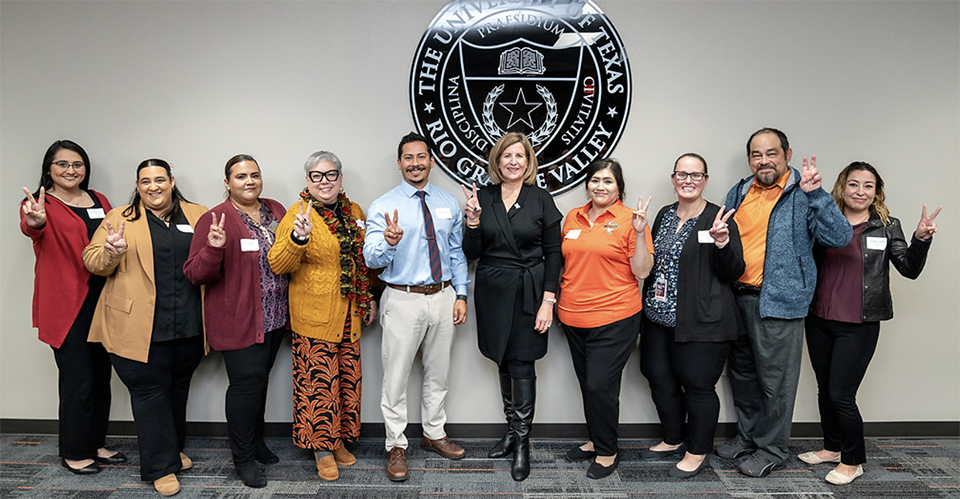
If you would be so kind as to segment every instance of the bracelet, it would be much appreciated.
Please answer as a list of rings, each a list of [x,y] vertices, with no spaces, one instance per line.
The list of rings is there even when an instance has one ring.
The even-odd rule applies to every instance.
[[[471,224],[468,222],[466,222],[465,225],[469,228],[477,228],[481,225],[480,224],[478,221],[476,224]]]
[[[556,304],[557,302],[558,301],[554,298],[543,298],[542,301],[545,302],[553,304]]]
[[[467,295],[462,295],[458,294],[457,296],[456,294],[456,300],[461,300],[465,302],[469,299],[468,298]]]

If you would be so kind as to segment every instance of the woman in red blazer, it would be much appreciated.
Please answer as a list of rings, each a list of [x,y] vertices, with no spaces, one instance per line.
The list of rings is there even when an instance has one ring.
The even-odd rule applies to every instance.
[[[99,464],[115,464],[127,461],[124,454],[104,448],[111,401],[111,362],[102,344],[86,342],[94,310],[104,284],[104,277],[90,275],[79,256],[111,205],[105,196],[88,188],[91,167],[88,155],[81,146],[70,140],[58,140],[49,147],[44,157],[38,191],[32,193],[24,186],[26,197],[21,205],[20,230],[32,240],[36,259],[32,314],[34,327],[38,328],[40,340],[52,347],[59,372],[59,446],[62,466],[75,474],[92,474],[100,471]]]
[[[231,449],[236,469],[244,484],[251,487],[264,487],[267,479],[256,463],[271,464],[280,461],[264,442],[264,412],[269,374],[289,323],[287,296],[289,275],[276,275],[270,268],[267,255],[275,240],[276,228],[287,210],[275,200],[261,198],[262,180],[259,165],[250,155],[237,155],[226,162],[224,183],[229,199],[204,214],[199,220],[184,269],[184,275],[196,285],[206,285],[204,304],[204,321],[209,345],[222,353],[229,380],[226,398],[226,413]]]

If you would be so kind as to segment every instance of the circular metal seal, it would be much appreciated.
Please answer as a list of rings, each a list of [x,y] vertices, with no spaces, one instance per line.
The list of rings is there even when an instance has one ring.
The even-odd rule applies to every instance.
[[[484,2],[453,0],[442,9],[427,28],[415,53],[410,76],[411,109],[418,132],[430,140],[435,161],[449,174],[463,184],[489,185],[486,154],[505,132],[523,132],[529,137],[538,158],[537,184],[555,195],[566,191],[580,183],[590,162],[607,157],[620,139],[629,113],[632,88],[630,69],[625,49],[611,22],[593,1],[560,0]]]

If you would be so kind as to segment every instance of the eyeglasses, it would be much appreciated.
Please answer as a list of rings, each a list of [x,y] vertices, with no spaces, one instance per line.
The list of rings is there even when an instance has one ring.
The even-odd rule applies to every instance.
[[[312,183],[319,183],[325,179],[329,182],[334,182],[338,180],[341,174],[340,170],[335,169],[324,172],[316,171],[312,171],[308,172],[307,176]]]
[[[694,172],[674,171],[671,176],[679,181],[684,181],[688,179],[688,178],[694,182],[700,182],[709,175],[702,172]]]
[[[82,162],[78,162],[70,163],[66,161],[59,161],[51,163],[63,169],[71,168],[71,167],[75,170],[83,169],[86,165]]]

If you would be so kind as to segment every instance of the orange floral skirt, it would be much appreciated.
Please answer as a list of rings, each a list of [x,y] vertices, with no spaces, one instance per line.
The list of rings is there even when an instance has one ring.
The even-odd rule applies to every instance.
[[[360,343],[350,342],[351,324],[349,315],[345,322],[343,340],[339,343],[325,341],[296,334],[292,334],[293,394],[293,440],[295,445],[305,449],[331,451],[345,443],[352,443],[358,439],[360,431],[361,379]]]

